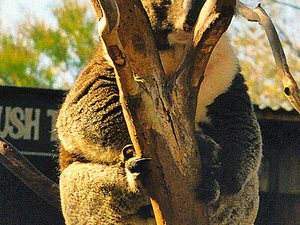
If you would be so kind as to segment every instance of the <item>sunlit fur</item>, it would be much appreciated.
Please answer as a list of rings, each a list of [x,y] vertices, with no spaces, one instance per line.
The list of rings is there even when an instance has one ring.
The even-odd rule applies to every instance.
[[[132,190],[127,180],[125,171],[117,165],[107,165],[96,163],[85,163],[75,162],[68,166],[63,172],[60,177],[60,189],[62,210],[64,215],[65,221],[67,225],[107,225],[111,224],[116,225],[126,225],[130,224],[135,225],[140,225],[144,224],[150,225],[155,224],[153,218],[140,218],[136,210],[146,205],[149,205],[149,200],[145,192],[136,189]],[[135,223],[128,223],[133,221]]]

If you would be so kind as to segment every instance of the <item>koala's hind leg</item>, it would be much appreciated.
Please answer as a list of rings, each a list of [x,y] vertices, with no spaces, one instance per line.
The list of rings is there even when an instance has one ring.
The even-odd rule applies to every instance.
[[[59,165],[60,173],[67,167],[71,164],[76,161],[83,162],[89,162],[89,161],[78,155],[72,154],[65,150],[63,146],[61,145],[60,144],[59,155]]]
[[[92,225],[102,225],[109,224],[122,225],[129,224],[133,225],[138,224],[155,224],[154,218],[149,217],[145,211],[150,205],[149,199],[142,188],[136,189],[132,189],[128,183],[125,170],[117,164],[115,165],[104,165],[96,163],[89,163],[75,162],[64,169],[60,177],[60,187],[62,211],[67,225],[83,225],[87,224]]]

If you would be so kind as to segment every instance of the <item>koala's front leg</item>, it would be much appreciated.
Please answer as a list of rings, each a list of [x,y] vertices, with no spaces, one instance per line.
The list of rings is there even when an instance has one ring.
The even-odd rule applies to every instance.
[[[203,133],[210,135],[221,148],[219,152],[219,159],[221,163],[220,173],[218,179],[222,195],[233,195],[239,193],[245,186],[249,180],[256,176],[259,168],[262,155],[262,140],[259,125],[252,107],[250,99],[247,93],[247,87],[244,83],[244,79],[241,75],[237,75],[230,87],[226,92],[216,98],[212,104],[206,107],[208,108],[207,115],[210,119],[210,123],[202,123],[198,126],[202,127]]]
[[[262,156],[261,136],[260,135],[259,128],[256,121],[252,118],[247,118],[242,126],[236,126],[233,122],[230,128],[224,129],[224,140],[219,140],[222,149],[219,155],[221,161],[222,167],[220,173],[220,175],[218,179],[221,187],[221,193],[229,195],[236,194],[242,190],[247,182],[254,176],[257,176]],[[230,135],[225,133],[227,131],[231,131]]]
[[[144,184],[146,178],[147,180],[148,176],[149,172],[150,174],[150,158],[142,157],[137,157],[134,148],[132,144],[129,144],[124,147],[121,154],[121,159],[122,163],[125,168],[127,178],[129,186],[132,188],[136,188],[140,183]]]
[[[261,142],[261,138],[258,124],[254,117],[250,116],[239,118],[242,122],[237,124],[238,115],[228,116],[225,124],[222,120],[220,123],[211,125],[205,128],[218,145],[220,147],[218,151],[218,157],[220,164],[219,172],[216,178],[220,186],[220,192],[224,195],[233,195],[239,193],[250,179],[254,176],[256,176],[259,168],[262,155]]]
[[[102,224],[104,225],[113,224],[117,225],[138,224],[151,224],[147,222],[150,217],[144,211],[149,208],[150,204],[149,199],[144,190],[138,187],[132,189],[129,184],[127,175],[122,167],[116,164],[114,165],[108,165],[96,163],[88,163],[74,162],[63,171],[60,177],[60,188],[62,211],[67,225],[81,225],[85,224],[96,225]]]
[[[201,173],[201,182],[199,186],[196,191],[198,195],[201,200],[207,203],[212,203],[218,200],[220,193],[220,188],[217,179],[218,175],[219,177],[220,164],[218,156],[220,150],[220,146],[210,137],[200,132],[196,132],[196,136],[198,143],[201,159],[201,166],[202,164]]]
[[[235,93],[236,99],[229,98],[224,94],[222,101],[227,105],[231,105],[230,108],[223,107],[218,109],[219,116],[214,116],[210,125],[205,128],[206,132],[210,134],[213,139],[220,145],[221,149],[219,153],[219,157],[221,164],[220,174],[219,175],[218,180],[221,190],[221,194],[228,195],[233,195],[239,193],[244,187],[250,179],[257,175],[262,155],[262,141],[259,126],[255,116],[248,97],[241,98],[242,94],[240,92]],[[242,103],[248,106],[243,107]]]

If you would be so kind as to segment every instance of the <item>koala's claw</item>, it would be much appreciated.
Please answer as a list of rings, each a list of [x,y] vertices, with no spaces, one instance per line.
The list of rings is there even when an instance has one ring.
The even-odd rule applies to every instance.
[[[132,173],[144,173],[149,171],[150,169],[149,165],[151,160],[150,158],[138,157],[134,157],[130,159],[125,163],[126,168]]]
[[[128,144],[122,149],[121,160],[122,158],[122,163],[129,172],[133,173],[144,174],[148,174],[150,170],[150,158],[144,157],[140,157],[136,156],[136,153],[134,148],[132,144]]]
[[[123,161],[125,161],[135,156],[135,150],[132,144],[127,144],[122,150],[122,155]]]
[[[220,163],[211,163],[213,164],[203,165],[202,170],[202,180],[197,190],[198,197],[203,201],[208,204],[211,204],[215,202],[219,199],[220,193],[220,187],[217,178],[219,175],[220,167]]]
[[[220,187],[218,183],[215,179],[204,179],[199,186],[196,191],[199,198],[201,200],[207,204],[211,204],[215,202],[219,199],[220,193]]]
[[[130,173],[135,174],[136,178],[143,184],[146,182],[151,170],[150,169],[150,158],[136,157],[134,157],[130,159],[125,163],[126,170],[127,169]]]

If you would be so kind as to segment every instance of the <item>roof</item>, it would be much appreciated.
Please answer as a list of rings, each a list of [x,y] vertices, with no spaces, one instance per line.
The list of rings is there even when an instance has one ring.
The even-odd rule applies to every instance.
[[[265,106],[264,107],[256,105],[254,105],[255,112],[259,120],[276,120],[294,122],[299,122],[300,124],[300,114],[295,110],[288,110],[284,108],[276,107],[276,109],[274,108],[269,107]]]

